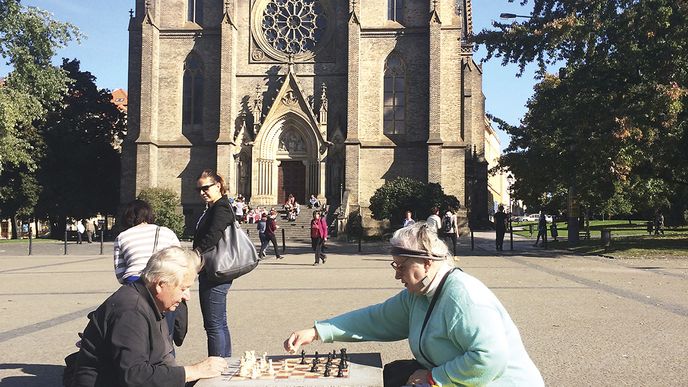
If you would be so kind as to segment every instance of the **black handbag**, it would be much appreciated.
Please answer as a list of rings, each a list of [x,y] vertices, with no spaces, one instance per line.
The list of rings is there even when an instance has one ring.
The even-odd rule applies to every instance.
[[[254,245],[245,232],[241,228],[238,222],[235,221],[232,225],[227,226],[216,246],[201,254],[205,272],[209,280],[214,282],[225,283],[233,280],[252,271],[258,264],[260,260]]]

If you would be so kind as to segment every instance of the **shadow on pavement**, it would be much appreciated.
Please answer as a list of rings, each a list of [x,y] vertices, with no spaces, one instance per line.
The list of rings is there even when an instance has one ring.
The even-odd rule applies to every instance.
[[[45,364],[22,364],[6,363],[0,365],[0,370],[8,370],[19,369],[27,375],[17,376],[10,376],[2,379],[1,385],[4,387],[33,387],[62,386],[62,376],[65,366]]]

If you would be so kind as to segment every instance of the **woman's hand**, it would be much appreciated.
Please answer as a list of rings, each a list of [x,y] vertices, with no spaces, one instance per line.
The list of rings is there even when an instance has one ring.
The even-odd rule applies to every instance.
[[[430,372],[429,370],[423,369],[419,369],[414,372],[409,378],[406,384],[409,385],[414,385],[429,384],[428,376]]]
[[[301,345],[306,345],[319,338],[315,328],[310,328],[294,332],[284,341],[284,347],[287,352],[292,353],[296,353]]]

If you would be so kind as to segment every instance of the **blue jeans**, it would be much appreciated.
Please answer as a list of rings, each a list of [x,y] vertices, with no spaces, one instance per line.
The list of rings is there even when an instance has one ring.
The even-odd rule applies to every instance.
[[[208,356],[230,357],[232,355],[231,338],[227,323],[227,294],[230,287],[231,283],[216,284],[208,280],[204,272],[199,273],[199,291],[200,305],[203,318],[203,324],[206,331],[207,337]]]

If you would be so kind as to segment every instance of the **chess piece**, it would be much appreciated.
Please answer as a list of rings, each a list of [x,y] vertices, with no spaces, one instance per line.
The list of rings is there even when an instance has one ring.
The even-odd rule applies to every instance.
[[[338,371],[336,375],[336,377],[344,377],[344,373],[343,372],[344,368],[341,362],[338,367]]]
[[[326,363],[325,368],[324,375],[322,376],[329,377],[331,375],[330,370],[330,363]]]
[[[319,364],[320,362],[319,355],[318,351],[315,351],[314,358],[314,362],[315,360],[316,364]]]
[[[258,364],[254,363],[250,378],[253,379],[257,379],[260,377],[261,373]]]
[[[284,361],[282,365],[282,370],[284,371],[288,371],[289,369],[288,363],[287,359],[284,359]]]
[[[304,365],[307,364],[305,358],[305,350],[302,350],[301,353],[301,360],[300,364]]]
[[[268,371],[269,375],[274,375],[276,372],[273,365],[273,361],[274,360],[270,359],[268,361]]]
[[[326,363],[329,364],[333,363],[332,362],[332,354],[328,353],[327,359]]]
[[[316,359],[313,359],[312,368],[311,366],[310,372],[315,372],[315,373],[319,372],[318,367],[318,362],[316,362]]]

